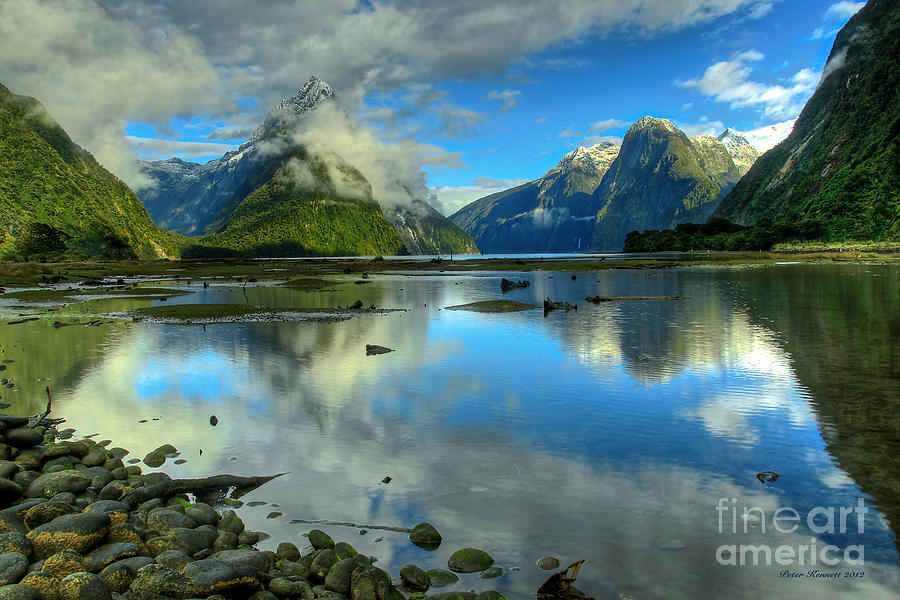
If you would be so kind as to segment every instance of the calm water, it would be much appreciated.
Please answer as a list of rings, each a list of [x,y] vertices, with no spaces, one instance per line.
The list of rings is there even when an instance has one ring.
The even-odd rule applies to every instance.
[[[54,413],[84,434],[97,432],[140,457],[163,442],[176,444],[187,463],[161,467],[173,476],[290,473],[242,498],[267,504],[239,509],[249,528],[272,533],[264,548],[286,539],[302,545],[308,526],[290,519],[317,519],[402,527],[431,521],[445,537],[440,550],[430,553],[410,545],[403,533],[339,526],[320,527],[369,555],[394,574],[409,561],[426,568],[444,568],[451,552],[466,545],[489,551],[506,573],[494,581],[466,575],[454,589],[498,589],[514,597],[530,597],[548,574],[534,566],[540,556],[555,555],[564,564],[585,558],[577,587],[600,599],[625,590],[637,598],[896,598],[900,585],[895,530],[900,519],[900,269],[886,265],[782,265],[769,267],[607,271],[576,276],[551,272],[415,276],[379,275],[368,285],[347,284],[326,292],[214,286],[168,302],[233,302],[285,307],[345,305],[355,300],[409,311],[332,323],[267,323],[185,326],[124,322],[96,327],[51,328],[52,320],[0,327],[1,357],[16,360],[4,375],[16,378],[16,389],[2,391],[13,415],[39,412],[47,383],[54,390]],[[499,277],[532,280],[532,287],[502,297],[535,303],[546,297],[578,303],[577,312],[482,314],[439,310],[450,305],[500,297]],[[781,564],[722,565],[722,545],[785,546],[796,555]],[[812,532],[805,519],[817,507],[834,509],[837,532]],[[685,300],[584,303],[585,295],[684,296]],[[773,530],[772,515],[781,507],[796,510],[802,524],[791,534]],[[820,579],[779,577],[786,570],[805,574],[812,568],[828,573],[862,572],[863,578]],[[860,497],[868,509],[861,534],[852,512],[842,533],[837,519],[841,507],[856,507]],[[96,300],[88,310],[109,311],[150,304],[151,300]],[[394,353],[366,357],[365,344],[389,345]],[[837,566],[822,566],[820,551],[830,543]],[[765,486],[755,476],[765,470],[782,476]],[[809,546],[815,547],[817,565],[809,566]]]

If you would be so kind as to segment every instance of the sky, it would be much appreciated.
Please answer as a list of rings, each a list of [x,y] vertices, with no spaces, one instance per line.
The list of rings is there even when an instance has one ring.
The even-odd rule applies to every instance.
[[[383,158],[379,168],[389,174],[397,163],[445,215],[480,197],[542,176],[573,148],[605,141],[620,142],[630,125],[645,114],[669,119],[688,134],[718,134],[727,127],[748,132],[795,119],[816,88],[838,30],[865,2],[822,0],[396,0],[383,2],[364,0],[209,0],[0,0],[0,82],[15,93],[37,97],[75,140],[139,193],[149,184],[136,161],[176,157],[203,163],[241,145],[277,100],[292,96],[313,73],[331,84],[345,115],[341,139],[360,139],[354,153]]]

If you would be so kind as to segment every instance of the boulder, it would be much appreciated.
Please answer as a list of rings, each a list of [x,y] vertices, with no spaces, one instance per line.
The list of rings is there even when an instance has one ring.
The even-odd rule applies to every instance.
[[[84,560],[81,554],[71,549],[65,549],[51,556],[44,560],[41,570],[52,575],[61,580],[71,574],[86,570]]]
[[[326,533],[318,529],[313,529],[308,534],[308,538],[311,545],[316,549],[325,549],[334,548],[335,544],[334,540]]]
[[[84,562],[86,570],[93,573],[98,573],[107,566],[120,560],[139,556],[141,551],[138,545],[128,542],[117,542],[103,545],[84,556]]]
[[[260,589],[261,585],[260,577],[257,570],[244,564],[233,562],[226,562],[211,558],[192,562],[184,569],[184,575],[189,579],[196,590],[197,594],[203,597],[218,594],[234,597],[246,597]]]
[[[70,575],[61,580],[58,589],[58,600],[111,600],[111,594],[107,585],[104,580],[95,574],[84,572],[78,572]]]
[[[19,582],[25,574],[29,566],[29,558],[20,552],[8,552],[0,555],[0,586],[19,583]]]
[[[440,544],[443,538],[431,523],[420,523],[413,528],[409,535],[410,541],[414,544],[428,550],[435,550]]]
[[[492,565],[494,561],[492,557],[483,550],[472,548],[464,548],[453,553],[448,561],[448,565],[451,571],[463,573],[478,572],[485,570]]]
[[[32,544],[34,558],[40,560],[64,549],[73,549],[83,554],[100,544],[109,530],[110,520],[107,515],[94,513],[82,513],[58,517],[49,523],[40,526],[25,534]]]

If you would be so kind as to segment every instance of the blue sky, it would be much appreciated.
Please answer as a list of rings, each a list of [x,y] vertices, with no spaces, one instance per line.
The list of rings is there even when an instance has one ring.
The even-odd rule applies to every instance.
[[[717,133],[728,126],[745,132],[794,119],[815,88],[838,29],[864,4],[855,2],[766,0],[546,0],[429,2],[397,0],[383,2],[283,0],[261,3],[239,0],[223,4],[131,0],[3,0],[0,11],[0,81],[15,92],[38,97],[77,141],[137,190],[144,184],[134,159],[184,158],[202,163],[240,145],[276,100],[292,95],[312,73],[328,81],[365,136],[351,136],[393,145],[389,153],[377,145],[356,150],[404,163],[403,173],[425,170],[433,202],[446,214],[477,197],[541,176],[576,146],[621,138],[633,122],[645,114],[668,118],[688,133]]]

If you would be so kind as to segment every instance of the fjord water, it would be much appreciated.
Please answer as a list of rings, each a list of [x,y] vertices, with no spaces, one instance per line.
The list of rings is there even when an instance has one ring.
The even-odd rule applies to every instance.
[[[451,552],[467,545],[488,550],[505,574],[488,581],[469,574],[451,589],[498,589],[513,597],[529,597],[548,575],[534,564],[548,554],[566,564],[585,558],[577,586],[591,596],[607,599],[624,590],[637,598],[893,598],[900,586],[895,532],[900,521],[900,273],[895,266],[850,264],[785,264],[769,266],[605,271],[572,275],[562,272],[375,275],[368,285],[348,283],[320,293],[269,287],[179,286],[196,292],[167,302],[230,302],[282,307],[343,306],[355,301],[407,311],[328,323],[238,323],[205,326],[121,322],[100,326],[53,329],[48,320],[1,328],[0,348],[16,378],[16,391],[3,390],[14,414],[38,413],[47,383],[54,391],[54,412],[82,435],[96,432],[140,456],[166,441],[177,446],[187,463],[161,467],[173,476],[287,474],[242,498],[267,504],[238,509],[250,529],[271,533],[263,548],[284,540],[305,543],[300,534],[316,526],[353,545],[395,575],[404,563],[443,569]],[[537,303],[546,297],[578,304],[578,311],[487,314],[440,310],[446,306],[501,297],[499,277],[531,280],[531,288],[507,292],[502,298]],[[794,558],[786,564],[722,566],[716,557],[721,545],[816,547],[817,565]],[[805,519],[816,508],[856,507],[861,497],[868,508],[861,533],[851,512],[845,531],[813,533]],[[445,537],[437,552],[411,546],[405,535],[376,526],[409,527],[431,521]],[[795,508],[802,521],[793,534],[774,531],[771,516],[781,507]],[[585,303],[590,296],[682,296],[682,300],[637,300]],[[149,301],[108,300],[95,303],[91,310],[117,310]],[[843,552],[850,546],[864,546],[864,566],[849,565]],[[351,522],[360,527],[291,523],[291,519]],[[837,566],[821,565],[819,551],[830,543]],[[366,357],[365,344],[389,346],[391,354]],[[835,580],[805,577],[812,570],[843,575]],[[763,485],[755,475],[767,470],[782,477]]]

